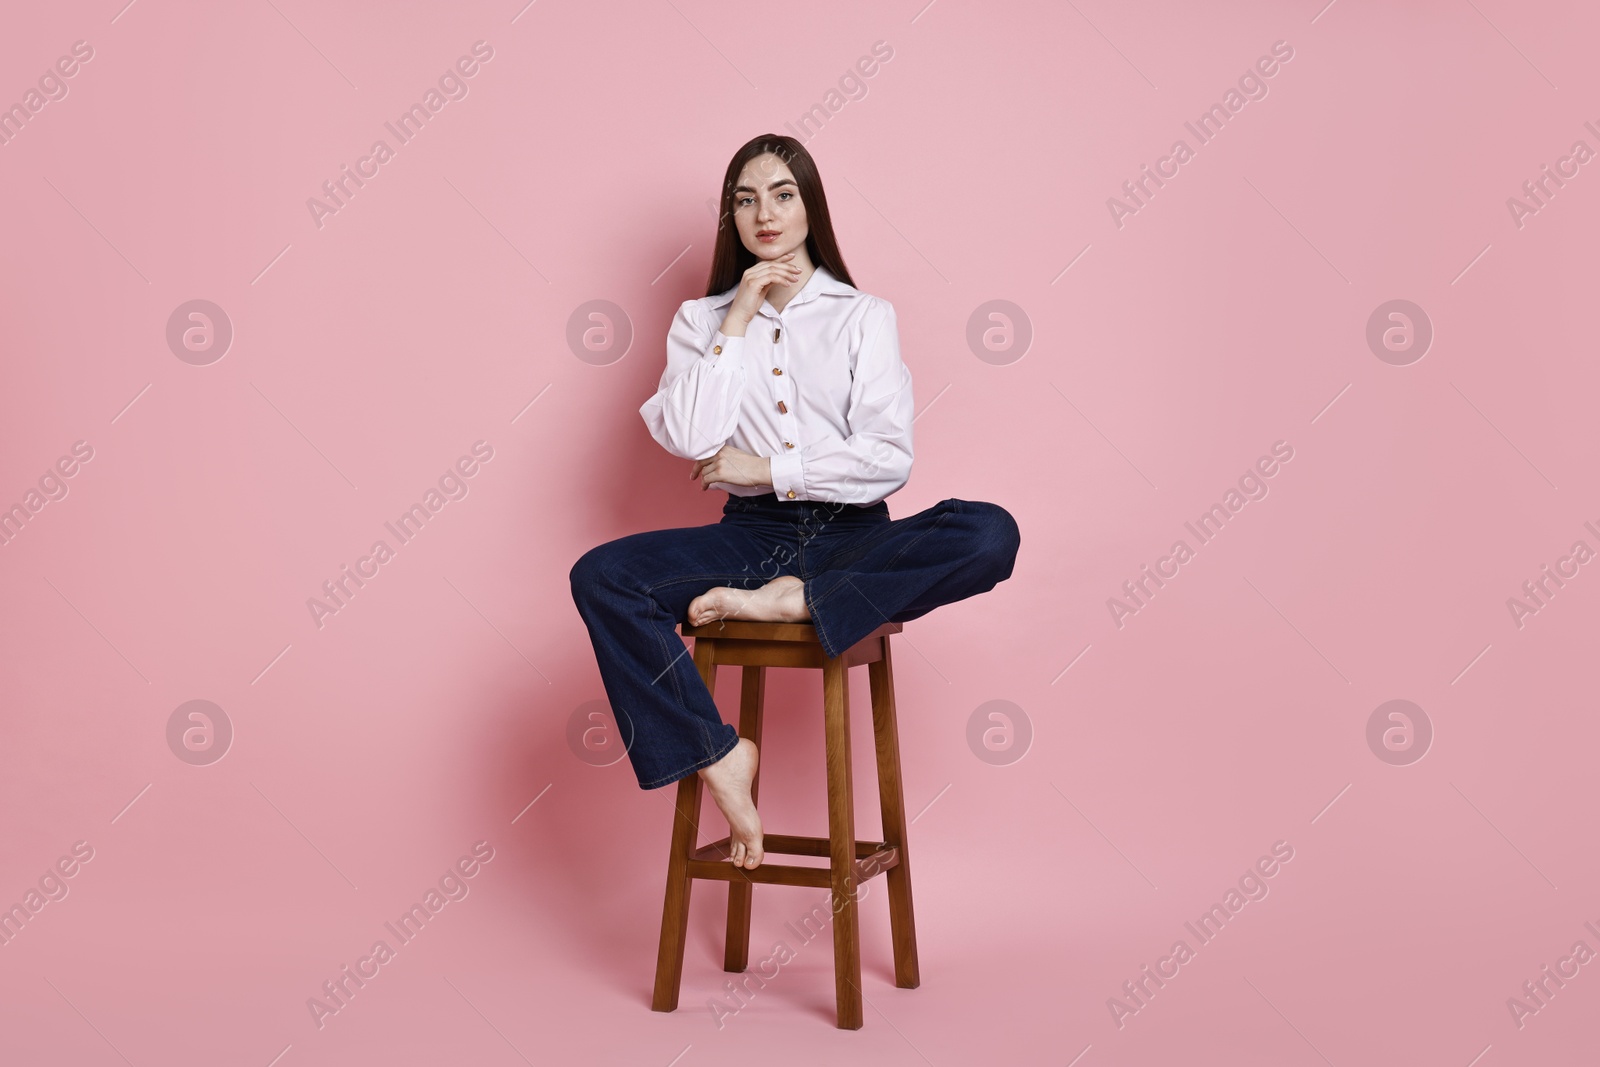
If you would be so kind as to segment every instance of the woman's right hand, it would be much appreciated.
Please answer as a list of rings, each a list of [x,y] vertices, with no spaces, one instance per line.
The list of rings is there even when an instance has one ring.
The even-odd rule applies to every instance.
[[[803,272],[793,261],[796,252],[790,252],[774,260],[763,260],[754,264],[744,272],[738,291],[727,312],[721,329],[725,336],[744,336],[746,327],[759,311],[767,290],[774,284],[783,285],[796,283]]]

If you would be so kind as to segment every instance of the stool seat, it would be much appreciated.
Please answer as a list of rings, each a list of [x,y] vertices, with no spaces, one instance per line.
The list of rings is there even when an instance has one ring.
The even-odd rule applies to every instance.
[[[680,624],[679,631],[682,636],[717,641],[717,664],[722,665],[772,666],[825,668],[827,659],[812,624],[806,623],[779,623],[725,620],[700,626]],[[903,631],[902,623],[885,623],[837,657],[846,668],[869,663],[881,658],[884,645],[876,639]]]
[[[697,772],[679,780],[652,1009],[674,1011],[679,1000],[690,894],[694,878],[728,882],[728,913],[724,970],[742,973],[747,967],[753,885],[774,884],[831,888],[838,1027],[853,1030],[863,1026],[857,886],[879,874],[886,875],[897,986],[910,989],[920,985],[892,673],[890,637],[904,628],[898,623],[885,623],[834,658],[826,656],[812,624],[723,620],[700,626],[680,624],[680,635],[694,639],[694,662],[713,695],[717,665],[743,666],[739,734],[760,746],[767,667],[813,668],[823,670],[825,755],[827,768],[829,836],[821,837],[764,833],[764,853],[829,858],[828,866],[786,865],[766,862],[751,870],[728,863],[730,837],[697,845],[703,784]],[[851,768],[847,670],[856,665],[868,665],[884,841],[856,840]],[[752,801],[758,797],[760,766],[751,787]]]
[[[768,622],[730,619],[717,621],[699,626],[683,623],[678,628],[681,636],[688,637],[770,640],[796,642],[818,642],[815,626],[810,623]],[[860,644],[880,635],[902,632],[903,624],[890,622],[884,624],[870,634]]]

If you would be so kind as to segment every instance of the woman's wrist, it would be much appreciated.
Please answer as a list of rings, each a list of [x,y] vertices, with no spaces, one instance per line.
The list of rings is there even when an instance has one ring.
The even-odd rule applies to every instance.
[[[739,317],[733,313],[729,313],[722,322],[720,330],[726,337],[745,336],[749,320]]]

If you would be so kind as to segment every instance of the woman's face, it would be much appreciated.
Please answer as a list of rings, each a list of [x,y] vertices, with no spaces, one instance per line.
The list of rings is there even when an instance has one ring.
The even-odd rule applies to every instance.
[[[775,154],[767,153],[750,159],[742,169],[733,194],[733,214],[740,238],[746,248],[762,260],[772,260],[804,246],[809,232],[806,211],[792,172]]]

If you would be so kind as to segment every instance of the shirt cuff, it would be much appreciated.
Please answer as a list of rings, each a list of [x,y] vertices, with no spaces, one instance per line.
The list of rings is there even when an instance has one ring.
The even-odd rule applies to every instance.
[[[704,357],[715,366],[720,365],[725,359],[731,366],[742,363],[746,339],[744,335],[729,337],[719,329],[713,332]]]
[[[782,454],[770,457],[772,484],[775,495],[781,500],[806,500],[803,465],[798,451],[787,451]]]

